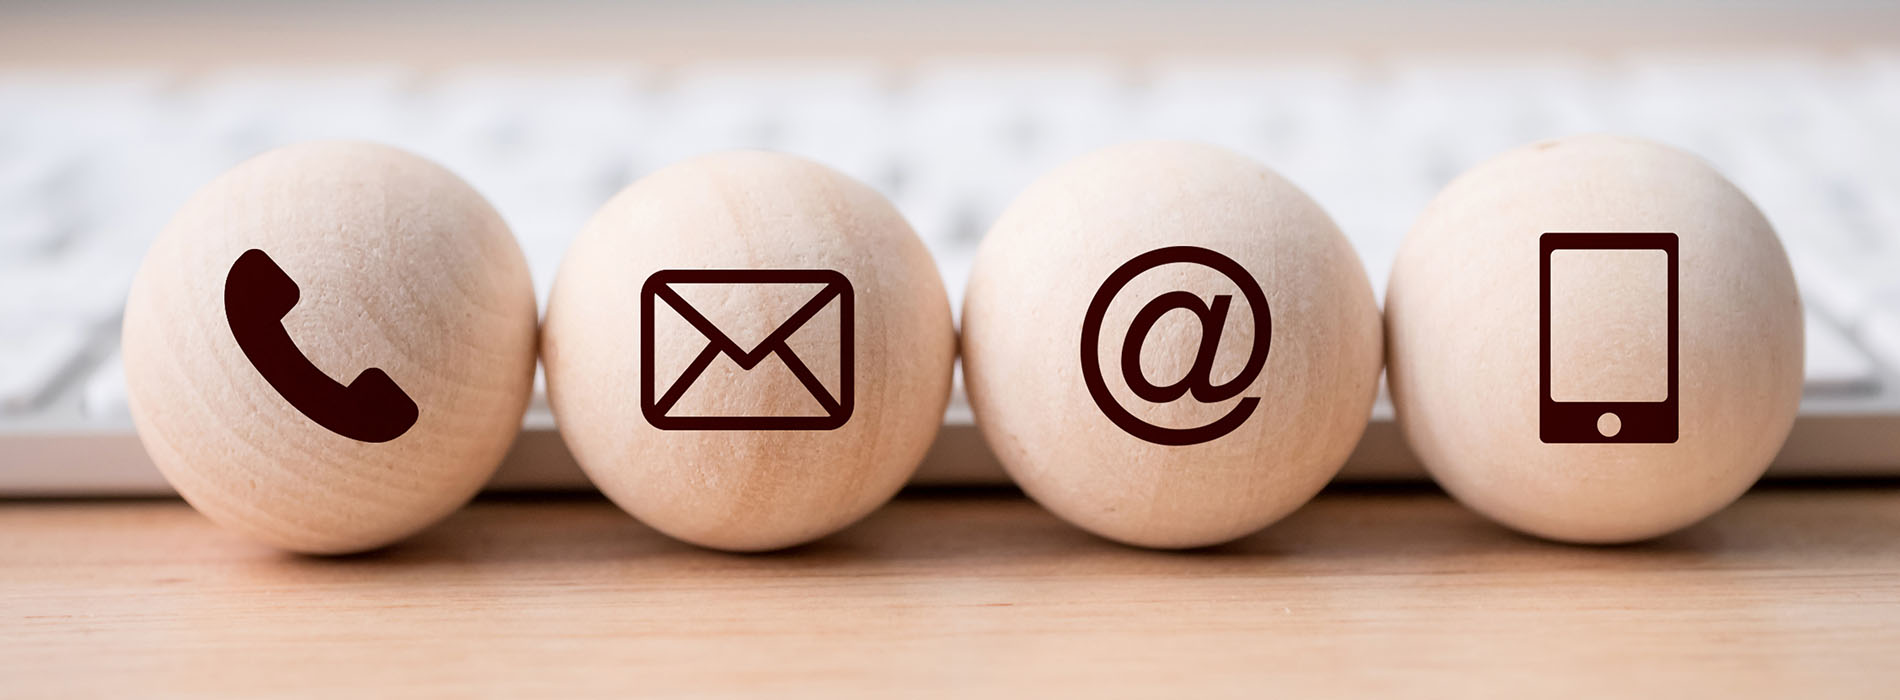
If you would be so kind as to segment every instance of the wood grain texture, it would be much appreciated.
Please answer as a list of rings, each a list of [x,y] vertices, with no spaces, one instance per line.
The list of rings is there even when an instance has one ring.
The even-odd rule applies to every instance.
[[[774,555],[725,555],[680,544],[636,523],[604,500],[479,501],[435,528],[379,554],[328,560],[279,553],[216,528],[180,502],[0,502],[0,674],[9,697],[211,694],[520,696],[809,694],[844,695],[1294,696],[1411,694],[1456,697],[1844,697],[1885,695],[1900,678],[1900,486],[1853,490],[1761,489],[1708,520],[1648,545],[1601,548],[1562,546],[1509,533],[1430,491],[1328,493],[1269,530],[1217,549],[1172,554],[1124,547],[1085,534],[1011,493],[906,494],[859,525],[817,543]]]

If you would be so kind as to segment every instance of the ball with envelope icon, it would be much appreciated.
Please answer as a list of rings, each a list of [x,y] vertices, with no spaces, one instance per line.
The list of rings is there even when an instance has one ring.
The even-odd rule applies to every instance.
[[[671,536],[707,547],[739,551],[771,550],[808,542],[844,528],[884,503],[909,479],[933,439],[948,400],[956,338],[943,285],[923,243],[891,204],[870,188],[817,163],[784,154],[744,151],[704,156],[667,167],[636,182],[604,205],[576,238],[557,276],[544,323],[543,352],[551,406],[571,452],[598,488],[635,517]]]

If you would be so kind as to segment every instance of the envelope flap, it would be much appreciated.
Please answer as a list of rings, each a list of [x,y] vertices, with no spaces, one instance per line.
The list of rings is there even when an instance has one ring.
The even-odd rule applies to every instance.
[[[752,367],[769,354],[781,348],[785,340],[815,322],[834,331],[842,321],[833,315],[815,321],[826,308],[835,308],[850,286],[840,274],[830,270],[672,270],[654,274],[647,282],[648,290],[723,351],[732,355],[742,367]]]
[[[816,283],[788,283],[771,285],[741,285],[687,284],[670,285],[669,289],[715,328],[736,347],[744,351],[751,351],[766,341],[808,302],[824,291],[824,285]]]

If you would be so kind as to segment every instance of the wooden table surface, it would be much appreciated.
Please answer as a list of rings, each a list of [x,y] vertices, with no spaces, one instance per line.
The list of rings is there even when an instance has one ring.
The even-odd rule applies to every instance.
[[[1331,491],[1270,530],[1229,546],[1183,554],[1132,549],[1082,534],[1011,491],[908,493],[855,528],[816,544],[773,555],[726,555],[671,542],[598,498],[479,501],[418,538],[377,554],[327,559],[278,554],[222,532],[178,501],[17,501],[0,503],[0,694],[6,697],[309,694],[549,697],[648,694],[992,695],[1312,695],[1820,697],[1892,695],[1900,685],[1900,484],[1762,488],[1702,525],[1646,545],[1602,548],[1558,545],[1515,535],[1480,519],[1433,490]]]

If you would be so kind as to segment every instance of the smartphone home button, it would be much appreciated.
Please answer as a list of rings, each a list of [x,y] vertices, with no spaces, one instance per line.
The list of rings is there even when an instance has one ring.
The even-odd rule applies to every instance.
[[[1597,428],[1600,434],[1606,438],[1615,436],[1620,432],[1621,424],[1621,420],[1616,414],[1606,412],[1600,416],[1597,422]]]

